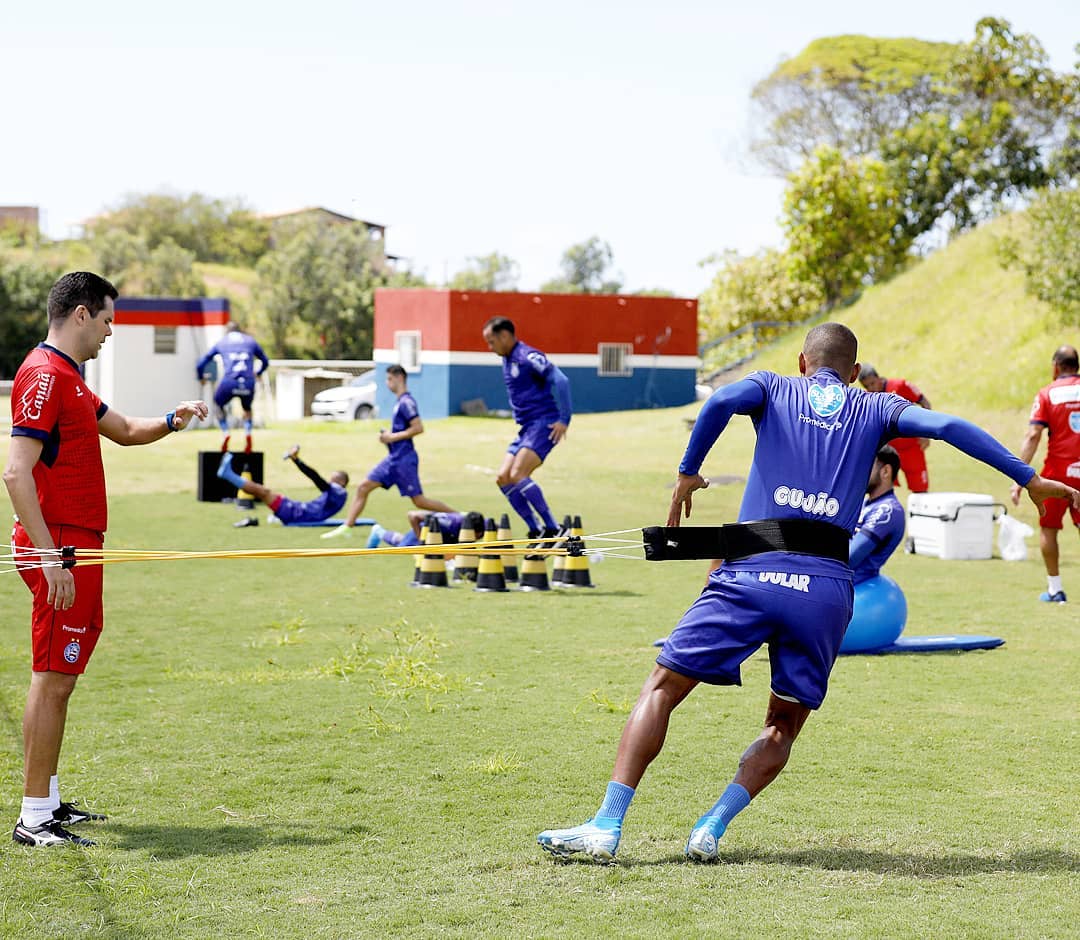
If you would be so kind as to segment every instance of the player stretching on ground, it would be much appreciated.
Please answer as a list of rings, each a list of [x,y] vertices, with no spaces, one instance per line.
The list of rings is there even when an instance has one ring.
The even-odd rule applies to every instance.
[[[800,378],[760,371],[718,390],[702,408],[681,464],[669,511],[668,526],[691,514],[693,492],[709,485],[698,470],[733,414],[750,415],[758,439],[739,515],[740,522],[771,519],[777,526],[734,529],[732,544],[745,531],[744,551],[732,550],[667,640],[624,728],[606,795],[594,816],[579,827],[544,831],[537,838],[543,848],[561,857],[578,851],[600,861],[615,857],[624,816],[647,767],[662,749],[671,713],[700,682],[721,685],[740,684],[740,664],[763,644],[770,646],[771,688],[763,732],[741,757],[736,774],[719,799],[693,826],[684,853],[695,861],[717,859],[717,843],[732,819],[782,771],[807,717],[823,703],[832,667],[852,613],[853,589],[848,557],[849,539],[858,518],[874,458],[881,442],[897,436],[939,438],[1001,471],[1025,488],[1037,506],[1049,497],[1062,497],[1080,508],[1080,491],[1041,477],[982,430],[958,418],[920,408],[891,393],[873,394],[849,387],[858,374],[856,337],[842,324],[825,323],[810,330],[799,358]],[[699,765],[712,768],[714,755],[700,755]]]
[[[497,484],[513,508],[524,521],[530,538],[556,536],[558,526],[539,485],[531,477],[554,447],[566,436],[572,413],[570,386],[567,377],[540,352],[517,339],[513,322],[505,317],[496,317],[488,321],[483,328],[483,336],[490,349],[503,359],[503,375],[515,421],[520,425],[518,436],[510,445],[496,479]]]
[[[286,525],[321,522],[331,517],[342,508],[347,498],[348,473],[338,470],[332,472],[328,481],[323,479],[315,470],[299,459],[299,445],[294,445],[285,456],[320,490],[320,496],[304,502],[291,500],[263,485],[244,478],[232,470],[233,454],[225,452],[222,456],[217,475],[248,494],[256,497],[268,506],[273,514],[271,521],[276,520]]]

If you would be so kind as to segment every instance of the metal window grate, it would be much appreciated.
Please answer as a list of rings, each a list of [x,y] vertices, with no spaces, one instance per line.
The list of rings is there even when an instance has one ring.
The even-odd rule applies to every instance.
[[[606,344],[602,343],[598,345],[599,364],[598,375],[604,377],[624,377],[633,375],[633,369],[630,360],[633,350],[632,344],[614,343]]]
[[[176,354],[177,350],[177,328],[174,326],[154,326],[154,354]]]

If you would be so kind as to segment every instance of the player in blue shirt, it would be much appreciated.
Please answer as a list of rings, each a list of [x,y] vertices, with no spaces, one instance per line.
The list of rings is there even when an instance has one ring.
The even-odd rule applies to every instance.
[[[245,452],[252,451],[252,407],[257,376],[261,375],[269,366],[269,360],[259,344],[253,337],[242,331],[234,321],[227,324],[225,336],[216,343],[198,361],[196,368],[197,378],[201,381],[208,380],[207,368],[215,356],[222,358],[223,373],[214,396],[218,424],[223,434],[222,452],[227,450],[230,436],[225,408],[232,398],[238,398],[242,408],[246,441]]]
[[[1080,507],[1080,491],[1041,477],[982,430],[959,418],[920,408],[895,395],[849,387],[858,374],[856,337],[842,324],[825,323],[810,330],[799,358],[799,378],[760,371],[717,391],[702,408],[680,467],[666,524],[677,527],[683,514],[690,516],[693,492],[709,485],[698,470],[733,414],[749,415],[758,439],[739,515],[739,523],[774,520],[767,537],[760,527],[736,527],[732,542],[741,531],[767,540],[769,551],[731,552],[666,641],[623,731],[610,784],[598,812],[581,827],[541,832],[539,845],[560,857],[581,851],[596,860],[612,860],[617,850],[624,815],[644,772],[662,748],[672,710],[701,682],[719,685],[741,684],[740,664],[765,643],[770,648],[771,688],[763,732],[742,756],[732,783],[693,828],[684,851],[693,860],[716,859],[717,843],[732,818],[781,772],[806,718],[824,701],[830,672],[853,610],[852,572],[847,563],[848,541],[858,520],[875,455],[882,444],[896,436],[939,438],[1002,472],[1024,487],[1037,507],[1049,497],[1063,497]]]
[[[291,459],[295,465],[320,490],[320,496],[304,502],[291,500],[263,485],[242,477],[232,469],[233,454],[226,452],[222,456],[217,475],[237,488],[255,497],[269,506],[276,520],[286,525],[325,521],[341,509],[347,498],[348,473],[339,470],[332,472],[328,481],[323,479],[315,470],[299,459],[299,445],[295,445],[285,454],[285,459]]]
[[[375,490],[396,485],[401,496],[408,496],[417,508],[438,512],[454,512],[451,506],[424,495],[418,472],[419,458],[412,440],[424,431],[415,399],[407,390],[407,375],[403,367],[395,364],[387,367],[386,382],[389,389],[397,398],[389,431],[384,429],[379,432],[379,441],[388,447],[389,455],[371,470],[360,484],[343,524],[322,535],[323,539],[350,536],[352,527],[365,508],[369,494]]]
[[[485,525],[485,518],[481,513],[473,511],[468,513],[452,512],[442,512],[432,513],[426,510],[411,510],[406,514],[411,528],[406,534],[387,529],[377,524],[372,527],[367,546],[374,549],[381,543],[391,546],[415,546],[421,544],[420,539],[421,526],[430,516],[437,520],[444,545],[458,543],[462,528],[471,529],[475,535],[482,537]]]
[[[868,485],[866,498],[849,549],[849,561],[856,590],[861,583],[875,577],[902,541],[905,533],[905,515],[903,507],[896,495],[894,489],[901,465],[899,453],[892,446],[884,445],[877,452]]]
[[[558,526],[539,485],[531,477],[554,447],[565,437],[572,415],[569,379],[544,354],[517,339],[513,322],[504,317],[494,317],[483,327],[483,336],[490,349],[503,359],[503,375],[514,419],[520,427],[518,436],[510,445],[496,479],[497,484],[526,525],[529,537],[551,537],[557,534]]]

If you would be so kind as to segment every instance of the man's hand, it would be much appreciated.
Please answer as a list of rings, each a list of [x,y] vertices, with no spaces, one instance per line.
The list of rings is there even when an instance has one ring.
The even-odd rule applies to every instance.
[[[1080,510],[1080,491],[1064,484],[1056,481],[1046,479],[1036,474],[1025,487],[1032,501],[1041,515],[1044,501],[1050,498],[1066,498],[1074,510]]]
[[[552,429],[548,437],[553,443],[557,444],[566,437],[568,429],[568,424],[558,420],[547,426]]]
[[[690,518],[692,507],[692,493],[697,490],[707,488],[710,482],[699,474],[687,475],[680,473],[673,492],[667,523],[668,527],[679,527],[682,513],[685,512],[685,518]]]
[[[182,430],[195,418],[202,420],[206,419],[208,415],[208,406],[201,400],[183,401],[176,406],[172,423],[172,429],[176,431]]]
[[[1010,497],[1014,506],[1019,506],[1021,495],[1024,490],[1024,487],[1014,483],[1010,489]]]
[[[918,444],[920,449],[924,451],[928,449],[931,443],[931,439],[927,438],[917,438]]]
[[[381,429],[378,436],[379,442],[385,445],[387,445],[393,442],[390,431],[386,429]]]
[[[58,567],[44,567],[42,570],[48,585],[47,603],[53,606],[57,610],[66,610],[71,608],[75,599],[75,584],[71,570]]]

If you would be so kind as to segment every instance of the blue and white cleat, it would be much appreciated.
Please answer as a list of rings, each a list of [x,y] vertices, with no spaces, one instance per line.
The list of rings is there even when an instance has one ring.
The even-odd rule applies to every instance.
[[[726,828],[720,816],[702,816],[696,823],[689,837],[685,850],[686,856],[693,861],[704,862],[715,861],[719,858],[718,843]]]
[[[386,532],[385,528],[375,522],[372,527],[366,545],[366,549],[374,549],[379,547],[383,536]]]
[[[1040,594],[1039,600],[1043,602],[1056,603],[1065,604],[1067,600],[1065,592],[1062,590],[1051,594],[1047,591]]]
[[[621,829],[617,824],[611,827],[604,827],[596,824],[591,818],[582,825],[565,829],[547,830],[538,834],[537,841],[541,848],[559,858],[567,858],[576,853],[583,853],[595,861],[602,863],[613,863],[621,835]]]

